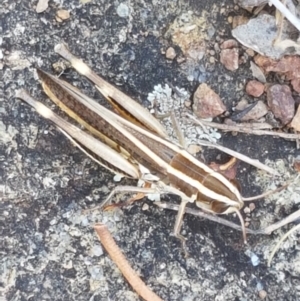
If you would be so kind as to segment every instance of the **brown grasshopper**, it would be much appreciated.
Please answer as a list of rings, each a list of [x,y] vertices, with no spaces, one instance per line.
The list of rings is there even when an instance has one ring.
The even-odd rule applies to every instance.
[[[113,172],[130,178],[143,180],[146,184],[145,188],[127,187],[120,187],[116,190],[126,190],[134,192],[149,193],[172,194],[179,196],[182,200],[178,210],[173,234],[184,242],[184,238],[180,234],[183,215],[187,204],[195,202],[203,211],[214,214],[226,214],[235,212],[240,219],[242,225],[245,240],[246,240],[244,222],[239,210],[244,206],[244,199],[235,185],[221,174],[213,170],[205,164],[195,158],[179,145],[172,142],[168,139],[165,129],[161,125],[147,110],[120,91],[95,74],[90,68],[79,59],[70,53],[64,44],[56,45],[56,51],[66,59],[70,61],[73,67],[80,73],[88,77],[100,92],[112,105],[115,113],[107,109],[82,93],[76,88],[64,81],[41,70],[37,70],[40,79],[44,90],[51,100],[70,116],[84,127],[84,131],[64,120],[42,104],[32,98],[23,90],[18,92],[17,96],[35,108],[37,112],[54,123],[84,152],[95,161]],[[114,190],[108,199],[117,191]]]

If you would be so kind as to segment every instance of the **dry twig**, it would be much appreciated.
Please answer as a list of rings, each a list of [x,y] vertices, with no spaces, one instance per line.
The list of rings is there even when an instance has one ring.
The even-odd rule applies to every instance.
[[[257,129],[255,128],[256,124],[251,124],[251,126],[247,126],[247,124],[239,124],[233,125],[221,124],[204,120],[199,120],[190,114],[186,115],[191,119],[197,124],[201,124],[226,131],[230,131],[239,132],[256,135],[267,135],[276,136],[282,138],[294,140],[296,139],[300,139],[300,134],[294,134],[288,133],[278,132],[267,130],[263,130]]]
[[[278,0],[269,0],[269,2],[273,4],[289,21],[300,31],[300,21],[296,16],[291,13],[285,5]]]
[[[300,228],[300,224],[296,225],[298,226],[295,226],[291,229],[285,234],[281,237],[279,241],[274,248],[271,253],[268,259],[268,266],[272,265],[271,264],[271,262],[275,254],[279,248],[280,246],[287,237],[294,232]]]
[[[147,301],[164,301],[154,293],[140,278],[137,274],[131,267],[129,263],[115,242],[108,229],[104,224],[95,224],[94,228],[101,242],[113,261],[118,267],[122,273],[129,283],[138,294],[140,296]]]

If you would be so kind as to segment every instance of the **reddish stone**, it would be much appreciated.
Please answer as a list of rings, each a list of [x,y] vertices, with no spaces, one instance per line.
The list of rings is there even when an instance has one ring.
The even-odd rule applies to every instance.
[[[225,105],[223,103],[220,98],[207,84],[203,83],[199,85],[199,86],[194,94],[193,99],[194,103],[193,106],[193,110],[196,115],[201,118],[212,118],[217,116],[223,113],[226,109]]]
[[[252,80],[248,82],[246,86],[246,93],[254,97],[258,97],[262,95],[264,91],[264,86],[261,82],[254,80]]]
[[[298,56],[286,56],[278,60],[273,59],[259,55],[257,55],[254,59],[256,64],[267,72],[275,72],[277,73],[286,75],[287,79],[290,80],[297,78],[300,78],[300,57]]]
[[[239,53],[237,48],[232,48],[234,49],[225,49],[221,50],[220,57],[220,61],[225,67],[227,69],[231,71],[237,70],[238,68]]]
[[[228,49],[237,48],[238,46],[238,44],[236,40],[234,39],[230,39],[225,41],[221,44],[220,48],[223,49]]]
[[[293,118],[295,113],[295,102],[292,96],[289,86],[276,84],[276,85],[271,86],[267,91],[267,98],[268,104],[275,117],[279,119],[283,125],[285,125],[290,122]]]

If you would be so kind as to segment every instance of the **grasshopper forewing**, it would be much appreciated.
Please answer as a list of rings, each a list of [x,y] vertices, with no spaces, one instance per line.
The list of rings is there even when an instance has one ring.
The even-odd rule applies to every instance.
[[[180,229],[186,204],[193,201],[202,209],[207,212],[217,214],[237,213],[243,223],[239,211],[243,206],[243,199],[238,189],[226,178],[195,158],[180,146],[168,140],[164,129],[157,125],[157,119],[153,124],[150,119],[145,122],[142,118],[149,115],[144,113],[145,109],[135,103],[133,111],[129,106],[123,107],[120,95],[116,92],[112,93],[104,84],[99,90],[113,104],[118,114],[107,109],[82,93],[76,88],[64,81],[38,69],[38,74],[42,82],[44,90],[51,100],[71,117],[85,127],[86,131],[80,130],[55,114],[40,103],[32,99],[24,91],[18,92],[18,97],[26,101],[37,110],[40,114],[49,119],[75,140],[82,149],[104,166],[115,172],[131,178],[141,179],[153,186],[144,192],[151,192],[155,191],[164,194],[174,194],[180,196],[182,200],[177,216],[174,228],[174,234],[179,238],[183,239],[180,235]],[[118,101],[113,97],[117,95]],[[107,83],[102,79],[103,83]],[[105,150],[102,154],[105,145]]]

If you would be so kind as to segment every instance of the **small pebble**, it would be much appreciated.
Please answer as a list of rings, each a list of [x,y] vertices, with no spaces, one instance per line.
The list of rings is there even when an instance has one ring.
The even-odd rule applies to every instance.
[[[253,77],[260,81],[260,82],[265,83],[266,83],[266,78],[264,74],[260,68],[256,64],[251,61],[250,62],[250,68],[252,72]]]
[[[254,96],[252,97],[257,97],[261,96],[264,92],[264,84],[261,83],[261,82],[254,80],[252,80],[248,82],[246,86],[246,93],[249,95]]]
[[[256,208],[255,203],[250,203],[249,206],[249,208],[251,212]]]
[[[256,286],[257,291],[260,291],[264,289],[264,287],[261,281],[258,280]]]
[[[190,144],[187,149],[187,150],[189,153],[194,155],[201,151],[202,147],[201,149],[201,146],[193,144]]]
[[[220,55],[220,61],[225,67],[227,69],[231,71],[237,70],[239,65],[238,63],[239,57],[238,49],[237,48],[233,48],[231,49],[222,49]]]
[[[258,256],[256,254],[252,253],[251,256],[251,262],[253,266],[258,266],[260,264],[260,260]]]
[[[249,257],[250,257],[251,262],[254,267],[259,265],[260,264],[260,260],[258,256],[253,252],[251,250],[247,249],[245,252],[245,254]],[[257,289],[258,291],[261,289]]]
[[[260,290],[258,294],[260,299],[263,300],[267,297],[267,292],[265,290],[261,290],[261,292]]]
[[[45,11],[48,7],[48,4],[49,0],[39,0],[36,7],[36,11],[37,13],[41,13]]]
[[[214,49],[217,53],[218,52],[220,51],[220,47],[218,43],[215,43],[214,45]]]
[[[251,57],[253,57],[255,54],[254,50],[253,50],[249,48],[246,50],[246,53]]]
[[[130,10],[128,6],[124,3],[120,3],[118,7],[117,8],[117,15],[118,13],[119,17],[126,18],[129,16],[130,12]]]
[[[213,91],[206,83],[201,83],[198,87],[193,96],[193,110],[196,116],[200,117],[201,118],[213,118],[221,114],[226,111],[226,107],[218,94]]]
[[[166,55],[165,53],[167,59],[173,60],[176,56],[176,53],[173,47],[169,47],[166,51]]]
[[[249,214],[251,212],[249,207],[245,207],[244,209],[244,213],[247,214]]]
[[[184,103],[185,107],[186,107],[190,108],[191,106],[191,101],[186,100]]]
[[[142,207],[142,210],[145,211],[149,210],[149,205],[145,203]]]
[[[56,13],[56,20],[59,22],[61,22],[70,18],[70,15],[69,11],[62,9],[60,11],[59,9]]]
[[[281,121],[282,125],[285,125],[290,122],[293,118],[295,114],[295,101],[292,94],[290,87],[287,85],[274,84],[276,85],[273,85],[267,89],[267,99],[268,105],[270,108],[275,117]],[[292,122],[292,127],[294,127],[293,124]]]

